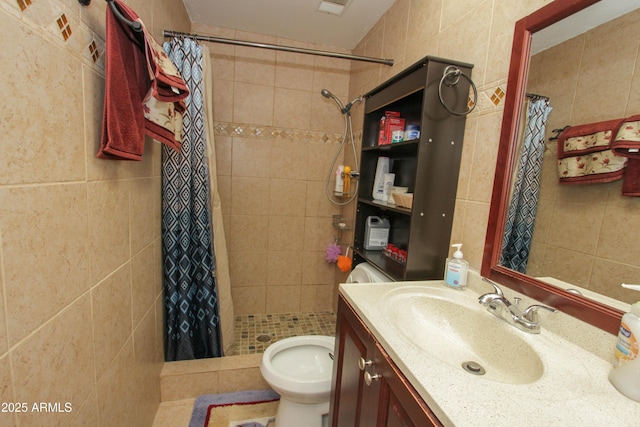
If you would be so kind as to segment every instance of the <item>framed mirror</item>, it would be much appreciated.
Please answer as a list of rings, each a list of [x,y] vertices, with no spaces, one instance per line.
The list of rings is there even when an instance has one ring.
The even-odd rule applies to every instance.
[[[494,184],[481,271],[482,275],[613,334],[617,334],[623,308],[628,301],[618,304],[606,294],[603,298],[590,298],[574,293],[573,287],[559,286],[553,278],[556,274],[547,274],[544,269],[528,274],[533,268],[517,270],[502,265],[502,249],[506,222],[517,164],[518,148],[522,139],[523,113],[531,83],[537,79],[552,78],[553,71],[564,70],[577,65],[570,65],[548,62],[542,71],[533,68],[545,62],[531,55],[560,42],[577,37],[602,24],[602,22],[585,24],[578,22],[576,18],[594,15],[600,18],[614,8],[605,0],[555,0],[532,14],[523,18],[516,23],[510,63]],[[551,107],[556,110],[555,117],[562,117],[565,125],[580,126],[582,120],[590,121],[623,118],[627,110],[601,104],[598,113],[603,117],[566,113],[566,106],[561,105],[560,93],[551,89],[552,93],[539,93],[550,99]],[[547,129],[545,162],[550,159],[550,165],[544,164],[543,168],[557,169],[554,156],[558,153],[554,142],[547,142],[552,126]],[[630,269],[633,284],[640,281],[640,275],[633,277],[640,269],[640,264],[638,270]],[[557,40],[545,47],[541,34]],[[640,207],[640,198],[625,198],[637,200],[630,201],[631,209]],[[623,95],[627,100],[633,87],[630,80]],[[620,282],[613,276],[608,286],[620,288]],[[638,37],[634,34],[628,36],[636,45]],[[560,188],[556,181],[547,179],[553,187]],[[559,230],[570,229],[570,226],[555,225]],[[577,198],[580,193],[573,192],[570,197]],[[565,36],[567,28],[575,31]],[[587,13],[596,7],[596,14]],[[574,283],[579,290],[583,283]],[[589,268],[593,269],[593,262],[589,261]],[[612,290],[611,295],[615,297],[617,291]],[[613,3],[640,3],[640,2],[617,2]],[[613,194],[613,190],[607,189],[608,194]],[[620,13],[613,18],[619,20]],[[575,187],[589,188],[585,185]],[[563,270],[556,267],[555,272]],[[639,109],[631,114],[640,113]]]

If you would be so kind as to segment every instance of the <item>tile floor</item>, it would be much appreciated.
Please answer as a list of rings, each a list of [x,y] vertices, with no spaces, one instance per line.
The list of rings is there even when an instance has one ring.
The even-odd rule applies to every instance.
[[[293,313],[277,314],[236,316],[234,328],[235,336],[234,355],[261,353],[272,343],[285,338],[304,335],[323,335],[334,336],[336,327],[336,315],[331,312],[322,312],[318,313]]]
[[[234,324],[235,342],[234,355],[239,355],[261,353],[272,343],[281,339],[293,336],[306,335],[335,335],[336,317],[333,312],[321,312],[319,313],[306,313],[262,315],[253,315],[237,316]],[[153,427],[188,427],[195,396],[194,398],[181,400],[162,402],[156,416]]]

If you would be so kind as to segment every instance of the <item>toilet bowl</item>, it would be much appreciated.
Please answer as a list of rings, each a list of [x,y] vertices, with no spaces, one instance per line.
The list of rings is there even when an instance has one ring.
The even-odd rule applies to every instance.
[[[327,425],[332,374],[334,343],[336,338],[328,336],[300,336],[283,339],[272,344],[264,351],[260,368],[262,375],[267,383],[281,396],[276,417],[276,426],[281,427],[322,427]]]

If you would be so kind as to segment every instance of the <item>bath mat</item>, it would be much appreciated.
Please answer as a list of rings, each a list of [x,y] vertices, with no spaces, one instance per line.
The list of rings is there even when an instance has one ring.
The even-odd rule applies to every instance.
[[[188,427],[226,427],[230,422],[240,419],[239,423],[250,423],[245,425],[239,424],[243,427],[254,427],[250,422],[259,422],[266,427],[266,423],[259,420],[266,417],[275,417],[279,395],[272,390],[251,390],[224,394],[215,394],[199,396],[195,401],[190,422]],[[209,422],[209,417],[212,412],[217,416],[220,413],[227,413],[228,419],[225,424],[220,424]],[[254,416],[256,420],[245,420]],[[223,408],[232,409],[232,411],[227,411]],[[255,427],[260,427],[260,424],[255,424]],[[272,405],[274,409],[270,408]]]

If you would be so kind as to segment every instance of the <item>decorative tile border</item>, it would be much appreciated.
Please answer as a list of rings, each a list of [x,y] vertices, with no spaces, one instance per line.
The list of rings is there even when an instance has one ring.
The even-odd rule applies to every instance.
[[[105,44],[104,40],[81,20],[79,10],[74,7],[70,7],[67,2],[56,0],[37,1],[33,0],[0,0],[3,4],[2,9],[6,12],[16,16],[23,24],[31,29],[38,35],[59,46],[67,52],[76,57],[99,74],[104,75],[104,60]]]
[[[214,122],[214,132],[216,136],[225,136],[249,138],[263,138],[285,140],[293,142],[314,143],[341,143],[343,135],[323,132],[293,129],[269,126],[259,126],[248,124],[242,124],[226,122]],[[354,139],[361,138],[361,133],[354,134]]]

